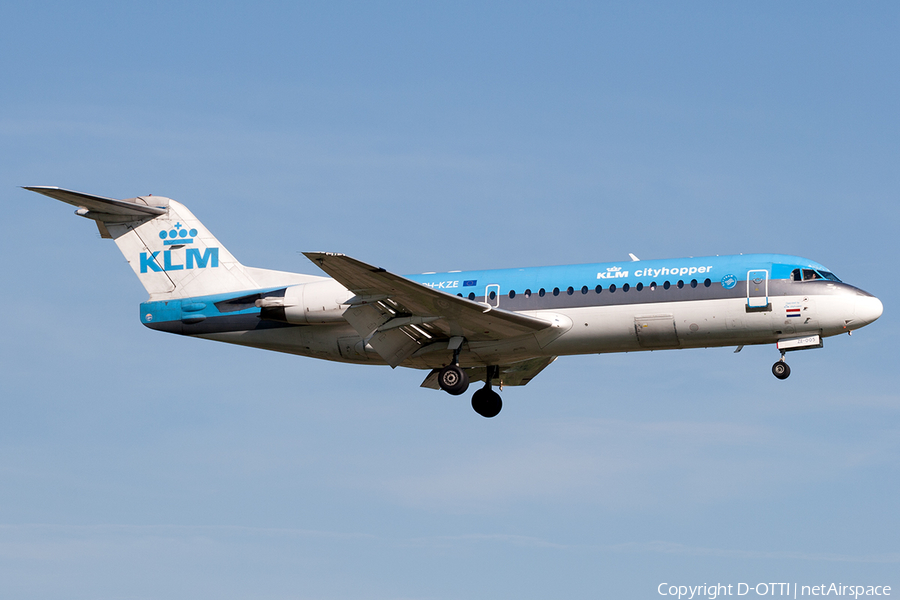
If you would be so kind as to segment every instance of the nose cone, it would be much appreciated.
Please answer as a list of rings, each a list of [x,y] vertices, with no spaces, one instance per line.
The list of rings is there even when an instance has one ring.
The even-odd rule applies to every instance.
[[[883,304],[879,299],[873,296],[860,296],[856,298],[854,315],[856,319],[866,324],[872,323],[882,315],[883,309]]]

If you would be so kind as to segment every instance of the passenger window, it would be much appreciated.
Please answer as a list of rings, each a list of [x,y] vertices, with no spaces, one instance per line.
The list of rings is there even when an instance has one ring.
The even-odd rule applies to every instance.
[[[531,297],[532,293],[530,289],[526,289],[524,293],[526,299]]]
[[[581,290],[582,295],[583,294],[587,294],[589,292],[589,288],[587,286],[583,286]]]
[[[625,283],[622,288],[622,291],[625,292],[629,291],[630,287],[631,286],[627,283]]]
[[[711,280],[708,278],[704,280],[704,286],[708,288],[709,287],[711,286]]]
[[[462,293],[458,293],[457,296],[461,298],[463,297],[463,294]]]
[[[657,287],[657,284],[654,280],[650,285],[650,289],[651,291],[655,291]]]
[[[573,295],[574,291],[574,288],[571,286],[567,288],[567,294],[569,295]]]
[[[665,281],[663,285],[664,289],[666,290],[670,289],[670,283],[669,281]]]
[[[496,299],[496,292],[492,290],[489,295],[489,298],[492,300]]]
[[[614,293],[616,290],[616,286],[615,284],[611,284],[609,288],[610,293]]]
[[[468,296],[469,301],[470,300],[474,300],[475,299],[475,295],[474,292],[470,292]]]
[[[680,290],[681,289],[684,287],[684,283],[683,280],[679,280],[677,284],[677,286]]]
[[[510,290],[509,294],[508,295],[510,299],[514,299],[516,295],[516,293],[514,290]]]
[[[643,288],[644,287],[642,283],[640,281],[636,286],[636,290],[639,291],[641,291]]]
[[[542,287],[539,291],[539,295],[540,297],[544,297],[545,295],[545,289],[543,288]]]
[[[559,288],[557,286],[555,289],[554,287],[553,294],[554,296],[558,296],[560,292]]]
[[[690,284],[691,286],[691,288],[695,288],[698,286],[698,282],[696,279],[692,279]]]
[[[595,291],[598,295],[599,294],[602,292],[602,285],[598,285],[595,287]]]

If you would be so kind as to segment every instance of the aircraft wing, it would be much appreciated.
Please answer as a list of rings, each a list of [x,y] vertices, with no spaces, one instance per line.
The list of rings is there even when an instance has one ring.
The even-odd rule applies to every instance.
[[[303,253],[324,271],[355,294],[343,316],[364,339],[371,337],[368,342],[392,367],[396,366],[423,346],[442,339],[462,337],[469,341],[494,341],[534,333],[550,327],[551,323],[542,319],[491,307],[437,290],[341,254],[314,252]]]

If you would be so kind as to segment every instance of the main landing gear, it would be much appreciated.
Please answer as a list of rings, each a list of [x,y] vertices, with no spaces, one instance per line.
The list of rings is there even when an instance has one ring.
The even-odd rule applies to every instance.
[[[499,395],[491,389],[491,380],[499,374],[499,368],[495,366],[488,366],[487,371],[485,385],[474,393],[472,397],[472,407],[480,415],[487,418],[492,418],[500,412],[502,407],[502,401]],[[469,385],[469,380],[465,370],[458,366],[458,352],[454,352],[454,363],[441,369],[438,374],[438,383],[441,389],[453,395],[460,395],[466,392]]]
[[[499,414],[502,408],[502,401],[499,395],[491,389],[491,381],[499,369],[495,366],[488,366],[487,371],[485,386],[474,393],[472,399],[472,406],[475,411],[482,416],[487,418],[491,418]]]
[[[441,369],[438,374],[438,383],[440,388],[452,395],[461,395],[468,389],[469,383],[468,376],[464,370],[459,367],[459,355],[461,350],[462,338],[457,338],[458,341],[453,349],[453,358],[451,364]]]
[[[777,378],[782,380],[786,379],[790,376],[791,370],[789,366],[785,361],[785,355],[782,351],[780,360],[775,363],[772,367],[773,375]]]
[[[456,364],[451,364],[440,370],[438,374],[438,381],[440,388],[452,395],[460,395],[466,392],[469,385],[469,380],[465,371]]]

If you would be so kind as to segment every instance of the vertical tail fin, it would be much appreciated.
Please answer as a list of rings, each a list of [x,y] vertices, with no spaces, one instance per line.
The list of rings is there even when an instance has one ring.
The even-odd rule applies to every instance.
[[[253,289],[259,287],[248,269],[235,259],[185,206],[168,198],[153,196],[139,197],[126,200],[116,200],[53,187],[28,187],[24,188],[79,207],[75,214],[95,220],[102,237],[113,239],[150,295],[151,300],[198,296]]]

